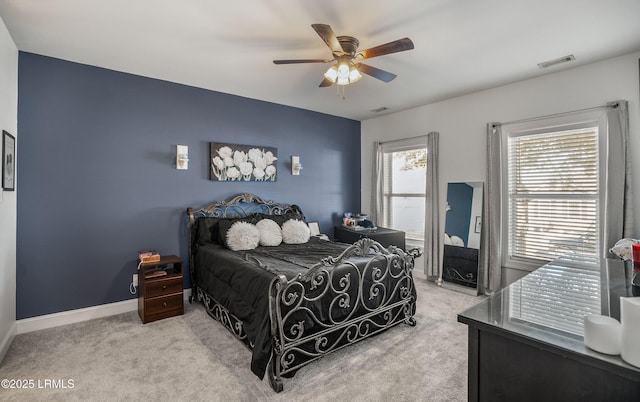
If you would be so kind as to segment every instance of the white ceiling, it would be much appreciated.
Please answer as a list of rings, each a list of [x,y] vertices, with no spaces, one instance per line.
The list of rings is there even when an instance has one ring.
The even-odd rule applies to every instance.
[[[202,0],[0,0],[0,14],[20,50],[72,61],[359,120],[394,112],[640,50],[640,0],[320,0],[246,0],[226,1]],[[416,49],[366,60],[368,64],[399,75],[394,81],[386,83],[365,75],[362,80],[346,87],[346,100],[337,95],[336,87],[318,88],[328,64],[273,65],[272,59],[331,58],[329,49],[311,27],[312,23],[330,24],[337,35],[355,36],[360,42],[360,50],[405,37],[413,39]],[[542,70],[536,63],[574,54],[576,61]],[[376,113],[371,110],[387,107],[386,112]]]

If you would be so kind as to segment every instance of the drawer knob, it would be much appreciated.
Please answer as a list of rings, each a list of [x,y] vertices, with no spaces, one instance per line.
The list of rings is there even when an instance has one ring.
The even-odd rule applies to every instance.
[[[167,302],[165,302],[167,301],[163,302],[163,306],[166,307],[167,306]]]
[[[167,288],[167,285],[163,285],[162,290],[163,288],[163,290]]]

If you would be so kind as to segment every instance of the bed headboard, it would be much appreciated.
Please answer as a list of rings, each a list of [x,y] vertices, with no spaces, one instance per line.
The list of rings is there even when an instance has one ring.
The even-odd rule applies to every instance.
[[[273,216],[293,214],[298,215],[304,220],[304,214],[299,206],[280,203],[275,201],[266,201],[256,195],[249,193],[242,193],[228,200],[215,202],[206,207],[195,210],[191,208],[187,208],[187,213],[189,220],[189,249],[191,254],[195,252],[195,248],[198,229],[198,220],[202,218],[233,219],[236,218],[245,218],[254,214],[269,215]]]
[[[275,201],[266,201],[256,195],[249,193],[242,193],[226,201],[220,201],[212,203],[206,207],[195,210],[188,207],[186,211],[189,219],[189,262],[192,285],[192,290],[195,291],[195,280],[194,275],[193,256],[198,226],[197,221],[201,218],[218,218],[222,219],[231,218],[243,218],[255,214],[273,215],[298,214],[304,218],[301,208],[299,206],[280,203]]]
[[[283,204],[275,201],[266,201],[256,195],[249,193],[243,193],[232,198],[226,201],[220,201],[213,203],[206,207],[196,210],[187,207],[187,213],[189,217],[189,223],[191,227],[197,219],[203,217],[232,218],[246,217],[253,214],[258,213],[269,215],[283,215],[290,212],[302,213],[301,209],[296,205]]]

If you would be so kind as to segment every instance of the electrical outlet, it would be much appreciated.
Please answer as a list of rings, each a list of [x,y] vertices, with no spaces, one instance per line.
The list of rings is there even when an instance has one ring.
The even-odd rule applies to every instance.
[[[138,285],[138,274],[133,274],[132,282],[133,286],[137,287]]]

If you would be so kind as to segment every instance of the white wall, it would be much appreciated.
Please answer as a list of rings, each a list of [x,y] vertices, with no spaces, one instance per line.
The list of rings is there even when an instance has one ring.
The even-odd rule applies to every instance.
[[[639,64],[640,52],[619,57],[468,95],[364,121],[361,128],[362,146],[361,150],[362,172],[362,212],[370,212],[371,175],[373,142],[411,137],[433,131],[440,132],[439,169],[441,220],[442,231],[444,227],[444,211],[446,199],[446,183],[453,182],[486,181],[486,123],[491,122],[504,122],[565,112],[603,105],[609,101],[620,100],[629,101],[631,147],[633,164],[633,186],[640,196],[640,123]],[[634,212],[635,238],[640,238],[640,208]],[[503,279],[509,283],[527,272],[504,272]]]
[[[16,221],[17,211],[16,204],[17,192],[0,191],[0,363],[4,357],[16,333]],[[4,23],[0,17],[0,130],[6,130],[16,138],[16,152],[19,159],[18,149],[19,143],[17,128],[18,61],[18,51]],[[16,190],[18,185],[16,180]]]

